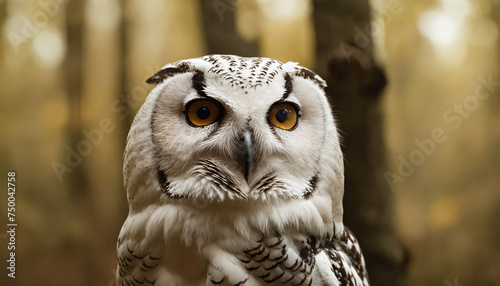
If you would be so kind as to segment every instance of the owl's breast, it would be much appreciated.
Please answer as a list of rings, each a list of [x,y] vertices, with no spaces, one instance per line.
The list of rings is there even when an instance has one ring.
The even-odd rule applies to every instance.
[[[208,260],[203,257],[196,245],[186,245],[185,242],[180,239],[180,236],[172,236],[166,241],[164,253],[162,259],[162,265],[165,270],[162,277],[158,277],[158,278],[169,282],[165,285],[171,285],[173,281],[177,281],[178,285],[205,285],[207,268],[208,266]]]
[[[158,271],[158,280],[163,281],[169,281],[167,285],[205,285],[207,278],[213,271],[214,265],[222,265],[230,272],[236,274],[244,270],[239,259],[244,250],[253,246],[255,240],[262,238],[262,233],[249,227],[248,218],[240,211],[235,211],[233,207],[210,204],[203,204],[199,202],[164,206],[164,214],[175,216],[163,219],[163,241],[156,242],[164,245],[161,261],[162,271]]]

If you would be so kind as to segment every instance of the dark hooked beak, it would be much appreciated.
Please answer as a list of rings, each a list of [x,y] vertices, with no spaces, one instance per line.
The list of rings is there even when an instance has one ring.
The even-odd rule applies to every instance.
[[[254,156],[253,152],[253,148],[252,135],[250,131],[244,131],[242,139],[241,137],[242,143],[242,161],[243,159],[242,165],[244,177],[247,182],[248,182],[249,172],[250,174],[250,169],[252,165]]]

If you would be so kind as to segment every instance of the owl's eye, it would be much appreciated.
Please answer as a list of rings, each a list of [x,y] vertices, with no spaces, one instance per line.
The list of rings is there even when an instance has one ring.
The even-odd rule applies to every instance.
[[[199,127],[205,126],[215,122],[220,118],[222,108],[220,104],[214,100],[208,99],[197,99],[190,102],[186,105],[186,119],[188,123],[194,126]]]
[[[298,121],[298,116],[297,112],[298,108],[295,104],[288,102],[280,102],[282,103],[275,104],[270,110],[268,115],[268,119],[271,124],[279,128],[286,130],[290,130],[294,129],[297,125]]]

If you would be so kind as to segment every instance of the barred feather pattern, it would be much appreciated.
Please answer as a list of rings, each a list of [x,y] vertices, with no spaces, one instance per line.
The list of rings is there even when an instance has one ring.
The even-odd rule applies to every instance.
[[[316,285],[365,286],[369,285],[364,260],[358,242],[349,229],[345,228],[342,236],[338,239],[328,239],[324,241],[318,241],[314,236],[294,242],[284,235],[276,234],[270,237],[264,237],[252,243],[252,247],[235,254],[241,266],[248,272],[244,275],[239,276],[231,281],[223,269],[212,267],[207,272],[206,285],[230,285],[234,286],[253,285],[302,285],[306,286]],[[122,285],[178,285],[176,284],[156,284],[159,267],[161,258],[146,254],[139,254],[127,245],[126,250],[118,259],[119,265],[119,277]]]

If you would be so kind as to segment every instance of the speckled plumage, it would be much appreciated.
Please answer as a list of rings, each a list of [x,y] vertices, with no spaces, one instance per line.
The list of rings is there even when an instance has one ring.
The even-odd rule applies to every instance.
[[[128,137],[124,158],[124,178],[129,204],[129,215],[122,228],[117,243],[118,260],[117,279],[120,285],[369,285],[360,248],[354,236],[342,223],[343,163],[336,126],[324,92],[325,83],[319,76],[295,63],[284,63],[268,58],[246,58],[228,55],[212,55],[168,64],[147,81],[156,85],[135,118]],[[190,120],[193,115],[202,121],[219,112],[216,119],[200,126]],[[189,106],[198,101],[206,104],[192,113]],[[296,118],[295,125],[283,126],[290,118]],[[271,115],[275,107],[279,107],[275,119]]]

